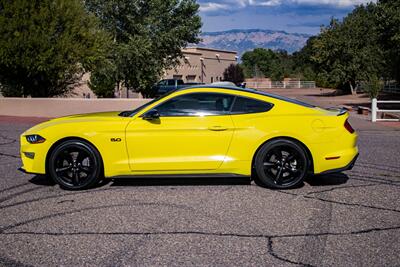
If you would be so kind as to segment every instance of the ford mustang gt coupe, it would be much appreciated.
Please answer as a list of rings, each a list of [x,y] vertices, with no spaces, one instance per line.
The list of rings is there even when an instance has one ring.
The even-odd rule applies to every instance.
[[[32,127],[21,135],[21,148],[22,170],[28,173],[47,174],[64,189],[82,189],[92,187],[103,178],[144,177],[251,177],[266,187],[284,189],[294,187],[303,181],[306,175],[338,172],[352,168],[358,155],[357,136],[348,121],[348,114],[346,110],[327,110],[292,99],[251,89],[207,85],[179,89],[152,101],[134,110],[119,112],[110,112],[76,115],[53,119]]]

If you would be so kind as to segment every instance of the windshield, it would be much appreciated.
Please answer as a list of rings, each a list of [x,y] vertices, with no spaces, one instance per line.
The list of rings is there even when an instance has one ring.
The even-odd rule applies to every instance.
[[[129,117],[133,116],[146,107],[154,103],[155,102],[160,100],[164,98],[170,94],[176,91],[174,90],[165,94],[150,101],[140,106],[133,110],[122,111],[122,112],[117,115],[124,117]]]

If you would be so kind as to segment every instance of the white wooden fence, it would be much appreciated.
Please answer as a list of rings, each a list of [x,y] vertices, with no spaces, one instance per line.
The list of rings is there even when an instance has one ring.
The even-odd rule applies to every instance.
[[[281,88],[288,88],[286,89],[293,88],[316,88],[316,86],[315,81],[300,81],[293,80],[289,81],[262,81],[246,82],[246,87],[257,89],[262,89]]]
[[[375,97],[374,99],[372,99],[371,117],[372,122],[381,121],[400,121],[399,119],[393,119],[377,118],[377,116],[379,112],[396,113],[400,113],[400,110],[388,109],[382,109],[378,108],[378,104],[380,103],[393,104],[400,104],[400,101],[381,101],[383,100],[378,101]]]
[[[385,84],[383,88],[383,92],[395,94],[400,94],[400,87],[397,83],[393,82],[385,82]]]

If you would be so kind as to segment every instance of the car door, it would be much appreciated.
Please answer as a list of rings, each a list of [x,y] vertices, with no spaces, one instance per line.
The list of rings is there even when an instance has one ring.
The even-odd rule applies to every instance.
[[[131,171],[178,171],[187,172],[199,170],[216,170],[224,160],[231,141],[234,129],[231,117],[229,113],[234,97],[233,95],[216,93],[186,93],[167,100],[150,111],[158,111],[159,117],[151,120],[143,119],[145,115],[137,118],[129,124],[126,130],[127,147]]]

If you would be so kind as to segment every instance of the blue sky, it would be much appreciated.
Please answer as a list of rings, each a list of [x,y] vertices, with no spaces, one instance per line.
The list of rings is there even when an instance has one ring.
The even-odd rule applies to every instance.
[[[261,29],[282,30],[291,32],[314,34],[318,33],[321,25],[327,25],[332,17],[341,19],[353,9],[356,5],[363,4],[370,2],[372,0],[218,0],[198,0],[200,7],[200,13],[203,23],[203,32],[214,31],[222,31],[232,29],[252,29],[257,28]]]

